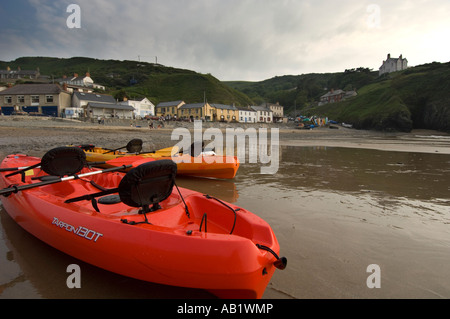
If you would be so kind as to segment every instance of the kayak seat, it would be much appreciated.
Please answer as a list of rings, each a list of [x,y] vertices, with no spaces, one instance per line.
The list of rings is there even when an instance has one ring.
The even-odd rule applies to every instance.
[[[109,205],[116,204],[121,202],[132,207],[141,208],[139,213],[144,215],[148,224],[146,213],[155,211],[161,208],[160,203],[169,197],[172,193],[173,188],[175,184],[175,179],[177,171],[177,165],[171,160],[160,160],[145,163],[129,171],[122,179],[117,188],[109,189],[103,191],[66,200],[66,204],[84,200],[90,200],[95,210],[99,212],[98,203]],[[99,198],[98,202],[95,198]]]
[[[75,147],[58,147],[49,151],[42,157],[41,162],[41,167],[47,174],[61,177],[67,175],[73,175],[81,171],[86,164],[86,157],[84,152],[81,148]]]
[[[125,204],[132,207],[138,207],[142,208],[144,212],[154,211],[160,208],[159,203],[168,198],[172,193],[173,188],[175,184],[175,178],[177,171],[177,165],[171,160],[160,160],[156,161],[148,162],[129,171],[121,181],[118,188],[121,201]]]
[[[66,175],[73,175],[79,173],[87,163],[86,160],[86,156],[83,150],[77,147],[57,147],[47,152],[42,158],[40,163],[16,171],[5,176],[8,177],[18,174],[22,174],[22,182],[25,182],[25,172],[33,168],[40,166],[45,173],[52,176],[62,177]]]

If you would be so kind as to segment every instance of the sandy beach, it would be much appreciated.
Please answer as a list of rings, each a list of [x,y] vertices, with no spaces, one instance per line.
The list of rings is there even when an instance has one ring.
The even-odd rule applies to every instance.
[[[259,164],[243,164],[234,181],[220,181],[185,179],[180,181],[180,186],[187,187],[219,197],[255,212],[269,222],[277,235],[283,254],[288,257],[288,269],[275,274],[264,295],[266,299],[336,298],[450,298],[449,248],[450,244],[448,226],[450,222],[449,174],[450,134],[420,130],[409,133],[388,133],[356,130],[344,128],[330,129],[299,130],[292,126],[279,126],[280,145],[283,149],[279,173],[273,176],[259,174]],[[174,126],[152,130],[145,126],[106,125],[39,118],[0,117],[0,158],[16,152],[40,157],[52,148],[65,145],[91,144],[112,148],[124,146],[132,138],[142,138],[145,150],[153,150],[177,144],[170,139]],[[41,278],[41,273],[24,272],[35,279],[23,280],[22,289],[15,282],[16,265],[0,256],[0,265],[5,272],[5,282],[0,282],[0,298],[124,298],[153,296],[149,291],[153,286],[141,286],[132,280],[122,294],[115,292],[114,277],[108,285],[113,286],[100,293],[97,287],[105,285],[100,281],[94,288],[70,292],[64,287],[57,289]],[[383,272],[382,289],[368,289],[366,266],[379,263]],[[193,293],[170,289],[159,298],[190,298]],[[13,250],[16,259],[24,258],[37,242],[31,241],[26,248]],[[9,219],[3,217],[5,233],[14,234],[20,231]],[[14,235],[3,235],[7,247],[24,245],[23,240],[15,240]],[[61,268],[67,262],[67,258],[56,259],[51,263]],[[54,267],[35,256],[42,269]],[[45,253],[55,256],[54,250],[47,248]],[[65,280],[63,271],[60,280]],[[44,274],[43,279],[53,274]],[[39,285],[39,293],[34,292]],[[139,293],[133,289],[140,287]]]
[[[141,138],[144,142],[145,151],[176,145],[177,141],[172,141],[171,136],[174,126],[157,129],[149,129],[145,122],[138,126],[112,125],[102,125],[69,120],[32,117],[9,117],[1,116],[0,121],[0,156],[18,152],[40,157],[51,148],[66,145],[92,144],[111,148],[125,146],[128,141],[134,138]],[[318,146],[358,148],[373,149],[391,151],[417,152],[450,154],[450,135],[446,133],[426,130],[417,130],[410,133],[390,133],[356,130],[342,127],[338,129],[318,128],[311,130],[303,130],[297,129],[292,125],[272,126],[263,126],[267,128],[278,128],[280,133],[280,146]],[[233,124],[229,127],[240,127],[240,124]],[[191,131],[194,125],[189,122]]]

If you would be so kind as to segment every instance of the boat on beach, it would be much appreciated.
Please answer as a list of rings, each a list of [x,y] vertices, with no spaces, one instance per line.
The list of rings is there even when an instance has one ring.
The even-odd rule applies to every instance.
[[[213,152],[209,151],[202,151],[197,154],[190,153],[184,154],[178,152],[178,147],[171,147],[149,152],[142,152],[142,140],[138,139],[134,139],[129,142],[126,147],[118,149],[110,149],[99,147],[92,145],[79,145],[85,151],[87,161],[92,163],[105,162],[110,160],[128,156],[138,156],[143,160],[147,159],[154,160],[173,160],[177,165],[177,174],[185,176],[190,176],[211,178],[224,179],[231,179],[235,177],[240,165],[238,158],[235,156],[225,156],[217,155]],[[99,167],[111,167],[107,164],[100,164]],[[123,152],[121,149],[127,149]],[[119,166],[122,163],[117,162]]]
[[[139,165],[133,164],[105,169],[86,167],[85,153],[78,147],[63,147],[51,150],[41,158],[17,154],[8,155],[0,164],[0,194],[2,203],[7,213],[22,227],[31,234],[62,252],[103,269],[126,276],[146,281],[167,285],[205,289],[221,298],[261,298],[276,269],[285,269],[287,261],[285,257],[279,257],[280,247],[275,235],[269,224],[256,215],[242,208],[213,197],[176,186],[177,165],[171,160],[151,160]],[[121,172],[120,168],[132,168],[127,173]]]

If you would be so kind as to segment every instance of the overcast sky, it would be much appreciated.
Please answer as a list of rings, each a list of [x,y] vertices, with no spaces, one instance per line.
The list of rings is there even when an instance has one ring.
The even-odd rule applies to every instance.
[[[401,54],[408,59],[410,66],[436,61],[450,62],[450,0],[417,0],[405,1],[365,0],[176,0],[1,0],[0,5],[0,60],[9,61],[24,56],[40,56],[63,57],[83,56],[103,59],[136,60],[161,63],[167,66],[190,69],[202,73],[210,73],[221,80],[237,80],[260,81],[276,76],[312,73],[341,72],[348,68],[367,67],[377,70],[389,52],[395,58]],[[77,4],[80,9],[80,20],[73,19],[75,11],[66,12],[69,4]],[[73,23],[79,20],[81,28],[68,28],[67,19]]]

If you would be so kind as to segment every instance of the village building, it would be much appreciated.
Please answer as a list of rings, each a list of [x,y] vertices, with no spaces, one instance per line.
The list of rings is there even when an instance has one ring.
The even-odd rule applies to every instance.
[[[180,101],[174,101],[162,102],[156,105],[156,116],[160,117],[175,118],[179,116],[178,111],[181,106],[187,104],[183,101],[179,100]]]
[[[71,96],[69,92],[65,91],[58,84],[19,84],[0,92],[0,99],[1,113],[5,115],[20,114],[28,113],[29,114],[44,115],[56,117],[59,116],[64,109],[71,106]]]
[[[270,103],[266,104],[266,108],[267,106],[273,113],[273,122],[276,123],[281,123],[286,122],[287,124],[287,118],[284,117],[284,107],[279,104],[279,102],[275,103],[277,104]]]
[[[213,109],[213,116],[212,121],[219,122],[238,122],[239,116],[239,111],[236,107],[231,105],[217,104],[210,104]]]
[[[11,68],[7,66],[6,70],[0,70],[0,81],[3,82],[14,82],[18,80],[37,80],[40,76],[40,71],[38,67],[36,70],[21,70],[20,66],[17,70],[11,70]]]
[[[391,58],[391,54],[387,54],[387,60],[382,62],[384,63],[382,65],[379,69],[379,74],[380,76],[384,74],[389,73],[405,70],[408,68],[408,60],[401,55],[397,58]]]
[[[260,105],[262,106],[251,106],[250,108],[257,112],[256,118],[257,116],[257,122],[262,123],[273,123],[273,111],[264,105]]]
[[[242,123],[256,123],[257,121],[257,112],[254,110],[248,107],[236,107],[238,108],[239,116],[239,122]]]
[[[105,118],[116,117],[122,115],[124,111],[134,111],[133,107],[126,105],[121,105],[117,103],[113,96],[105,94],[91,93],[77,92],[72,93],[72,106],[66,109],[65,113],[67,117],[75,118],[82,117],[92,117],[101,116]],[[101,107],[101,104],[108,104],[104,107]],[[130,117],[126,112],[126,118]]]
[[[332,103],[336,103],[339,102],[343,100],[345,96],[345,91],[339,89],[337,90],[331,89],[330,91],[320,97],[319,107],[321,105]]]
[[[206,103],[196,103],[192,104],[184,104],[178,108],[178,117],[186,120],[187,119],[192,120],[190,121],[199,120],[212,121],[214,113],[214,108],[210,104]]]
[[[99,120],[100,121],[104,119],[110,118],[127,119],[134,119],[134,109],[132,106],[113,103],[101,103],[89,102],[85,108],[85,114],[87,114],[87,117]]]
[[[147,98],[140,99],[134,100],[124,98],[124,100],[118,104],[130,106],[134,108],[134,117],[137,119],[142,119],[148,117],[150,117],[155,115],[155,105]]]
[[[71,92],[79,92],[92,93],[94,89],[103,90],[104,92],[105,87],[101,85],[95,83],[88,71],[84,76],[80,76],[76,73],[71,77],[65,76],[57,81],[62,85],[66,85],[70,93]]]
[[[357,95],[357,92],[354,90],[350,91],[346,91],[338,89],[339,90],[330,89],[332,90],[328,92],[320,97],[319,106],[327,104],[335,103],[340,102],[349,98]]]

